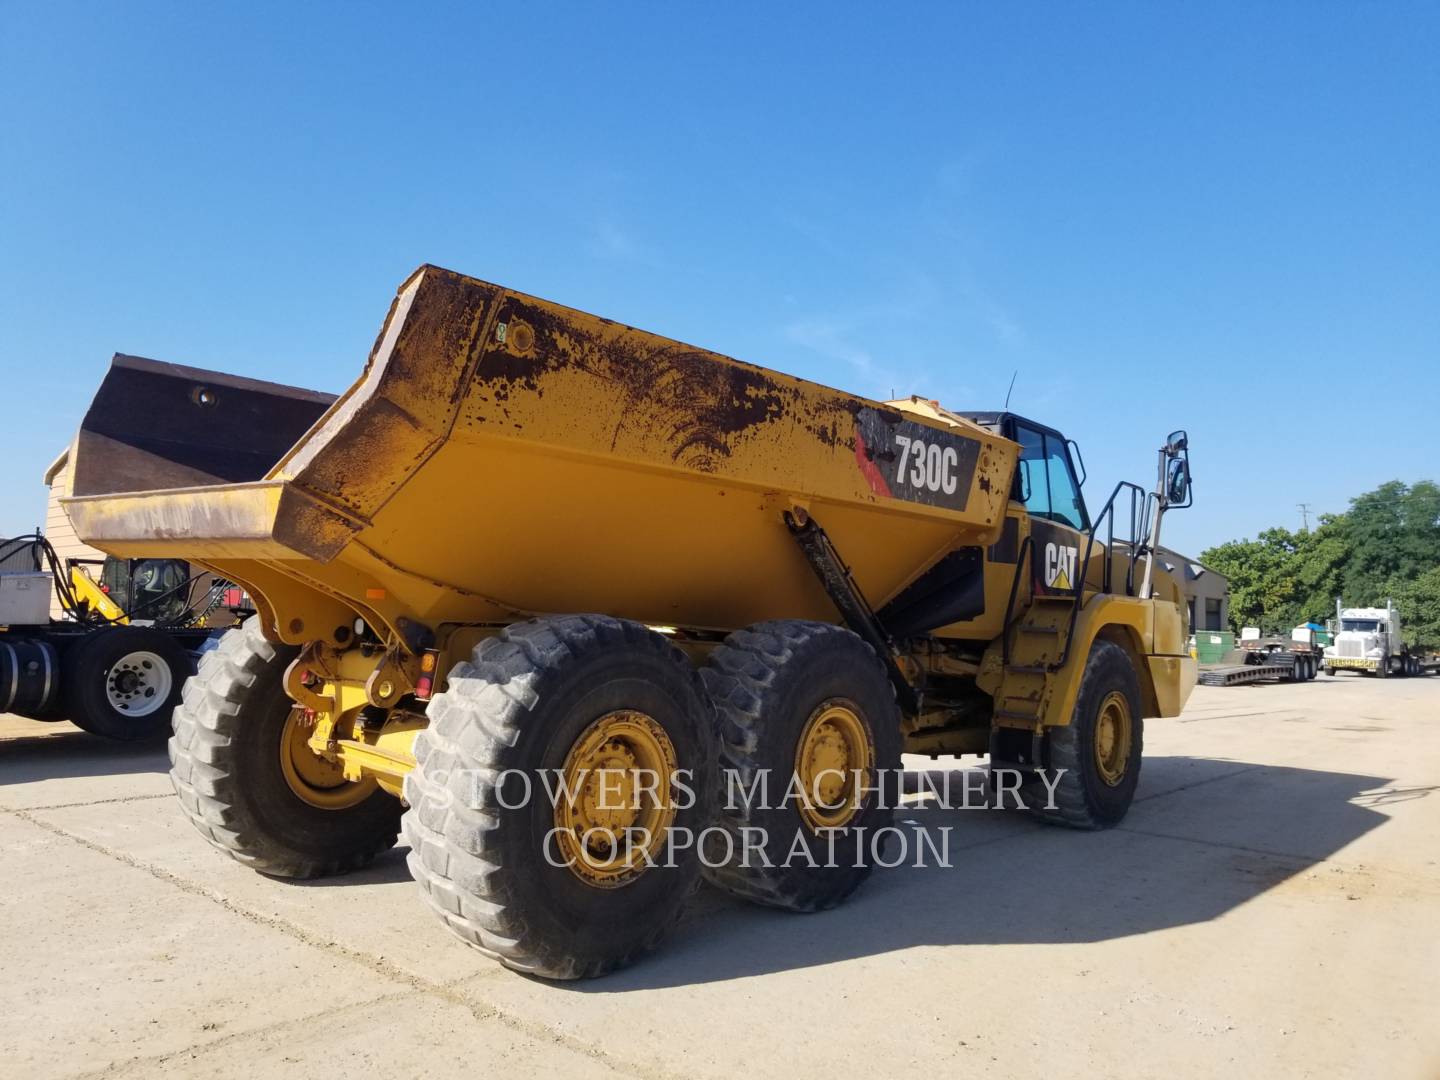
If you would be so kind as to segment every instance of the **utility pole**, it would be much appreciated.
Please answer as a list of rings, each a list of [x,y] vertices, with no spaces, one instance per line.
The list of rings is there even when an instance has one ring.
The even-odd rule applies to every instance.
[[[1302,514],[1303,530],[1309,532],[1308,520],[1311,504],[1303,502],[1295,504]]]

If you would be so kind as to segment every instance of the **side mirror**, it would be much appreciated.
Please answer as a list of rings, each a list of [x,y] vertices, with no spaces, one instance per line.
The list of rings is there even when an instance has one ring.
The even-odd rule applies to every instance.
[[[1182,429],[1173,432],[1168,436],[1164,450],[1167,455],[1173,457],[1185,452],[1188,448],[1188,433]]]
[[[1167,472],[1166,489],[1167,501],[1172,507],[1184,505],[1188,502],[1190,486],[1190,477],[1188,469],[1188,461],[1182,457],[1177,457],[1170,460]]]

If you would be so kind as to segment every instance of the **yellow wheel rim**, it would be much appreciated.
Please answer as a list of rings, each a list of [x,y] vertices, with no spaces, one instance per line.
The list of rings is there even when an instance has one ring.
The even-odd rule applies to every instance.
[[[569,749],[562,770],[562,783],[556,794],[554,817],[559,856],[581,880],[596,887],[611,888],[627,884],[648,869],[663,846],[676,813],[671,793],[677,755],[668,734],[654,719],[638,711],[624,710],[606,714],[589,726]]]
[[[813,712],[801,734],[797,748],[795,774],[803,793],[799,803],[800,817],[812,831],[846,827],[860,811],[865,791],[871,786],[875,757],[874,743],[868,726],[851,703],[833,698],[823,703]]]
[[[281,736],[280,755],[281,769],[288,786],[295,795],[308,805],[327,810],[343,810],[361,803],[371,795],[377,786],[372,777],[355,783],[346,779],[338,763],[329,761],[316,754],[307,743],[312,730],[304,720],[300,709],[292,709]]]
[[[1116,786],[1125,778],[1130,753],[1132,725],[1129,703],[1124,694],[1113,690],[1102,702],[1096,719],[1094,733],[1094,756],[1097,773],[1108,786]]]

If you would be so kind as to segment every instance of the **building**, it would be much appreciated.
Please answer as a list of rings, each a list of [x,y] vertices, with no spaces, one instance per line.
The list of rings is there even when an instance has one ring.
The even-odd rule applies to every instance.
[[[60,503],[60,499],[69,495],[71,489],[70,450],[67,446],[44,472],[44,480],[48,490],[44,533],[54,548],[61,567],[68,566],[71,559],[93,562],[92,576],[99,577],[99,565],[105,560],[105,554],[79,540],[67,514]],[[64,614],[57,595],[51,595],[51,618],[62,618]]]
[[[1226,578],[1197,561],[1162,546],[1157,553],[1160,565],[1174,576],[1188,602],[1190,627],[1192,631],[1203,630],[1219,631],[1229,629],[1228,582]]]

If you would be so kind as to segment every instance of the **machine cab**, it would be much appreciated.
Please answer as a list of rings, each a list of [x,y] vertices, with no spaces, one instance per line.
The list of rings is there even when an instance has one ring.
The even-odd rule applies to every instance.
[[[1051,427],[1008,412],[978,412],[957,414],[976,424],[1019,444],[1021,448],[1011,499],[1024,505],[1032,520],[1046,521],[1084,533],[1090,524],[1082,492],[1085,475],[1083,462],[1076,444]]]

